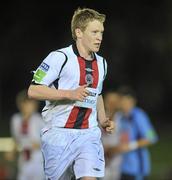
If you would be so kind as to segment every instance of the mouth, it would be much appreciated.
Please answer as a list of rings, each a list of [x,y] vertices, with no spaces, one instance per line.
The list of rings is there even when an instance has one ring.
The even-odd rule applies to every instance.
[[[96,43],[94,44],[96,47],[100,47],[101,43]]]

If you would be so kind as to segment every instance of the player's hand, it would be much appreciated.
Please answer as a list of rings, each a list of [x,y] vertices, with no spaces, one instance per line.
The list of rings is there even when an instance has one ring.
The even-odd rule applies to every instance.
[[[122,143],[118,145],[118,149],[120,153],[125,153],[129,151],[130,151],[129,148],[128,144],[126,143]]]
[[[102,125],[103,129],[108,133],[113,133],[115,129],[115,125],[114,121],[110,120],[112,119],[106,118],[106,122],[105,120],[104,123]]]
[[[82,101],[89,95],[89,91],[85,88],[89,86],[88,85],[84,85],[82,86],[81,86],[75,89],[76,90],[71,90],[70,97],[71,100],[75,100]]]

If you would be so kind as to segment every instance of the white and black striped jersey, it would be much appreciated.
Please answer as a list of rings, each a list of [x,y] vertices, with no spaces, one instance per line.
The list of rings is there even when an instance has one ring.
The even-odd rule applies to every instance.
[[[68,128],[75,128],[77,129],[94,127],[98,125],[97,118],[96,104],[98,95],[100,95],[102,90],[103,82],[105,78],[107,70],[107,65],[106,60],[102,57],[94,53],[94,57],[92,61],[89,61],[80,56],[78,51],[76,45],[70,45],[69,47],[63,48],[56,51],[51,52],[43,61],[34,74],[33,83],[38,84],[49,86],[51,88],[61,89],[66,90],[75,89],[84,84],[88,84],[88,88],[90,95],[86,98],[84,102],[64,100],[53,101],[46,101],[46,105],[43,109],[42,114],[44,119],[50,126],[54,126]]]

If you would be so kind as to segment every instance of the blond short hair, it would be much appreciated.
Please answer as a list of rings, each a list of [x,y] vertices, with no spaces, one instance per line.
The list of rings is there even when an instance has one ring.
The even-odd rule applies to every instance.
[[[82,30],[80,31],[84,31],[86,28],[89,22],[94,21],[92,20],[97,20],[101,22],[102,23],[104,23],[106,18],[106,15],[102,14],[101,14],[98,12],[92,9],[88,8],[82,8],[84,9],[78,8],[77,11],[76,9],[72,18],[71,25],[72,36],[75,41],[77,38],[75,33],[75,29],[79,28],[80,29]]]

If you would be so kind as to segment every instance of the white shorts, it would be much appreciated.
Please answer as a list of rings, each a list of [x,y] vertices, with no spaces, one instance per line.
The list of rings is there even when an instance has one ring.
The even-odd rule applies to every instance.
[[[44,157],[44,168],[45,174],[47,179],[54,180],[66,180],[70,179],[73,174],[75,175],[76,179],[87,176],[96,177],[104,177],[104,164],[105,166],[104,158],[104,154],[103,147],[101,141],[101,132],[98,127],[90,129],[69,129],[53,127],[47,131],[43,130],[41,133],[42,148],[42,152]]]

